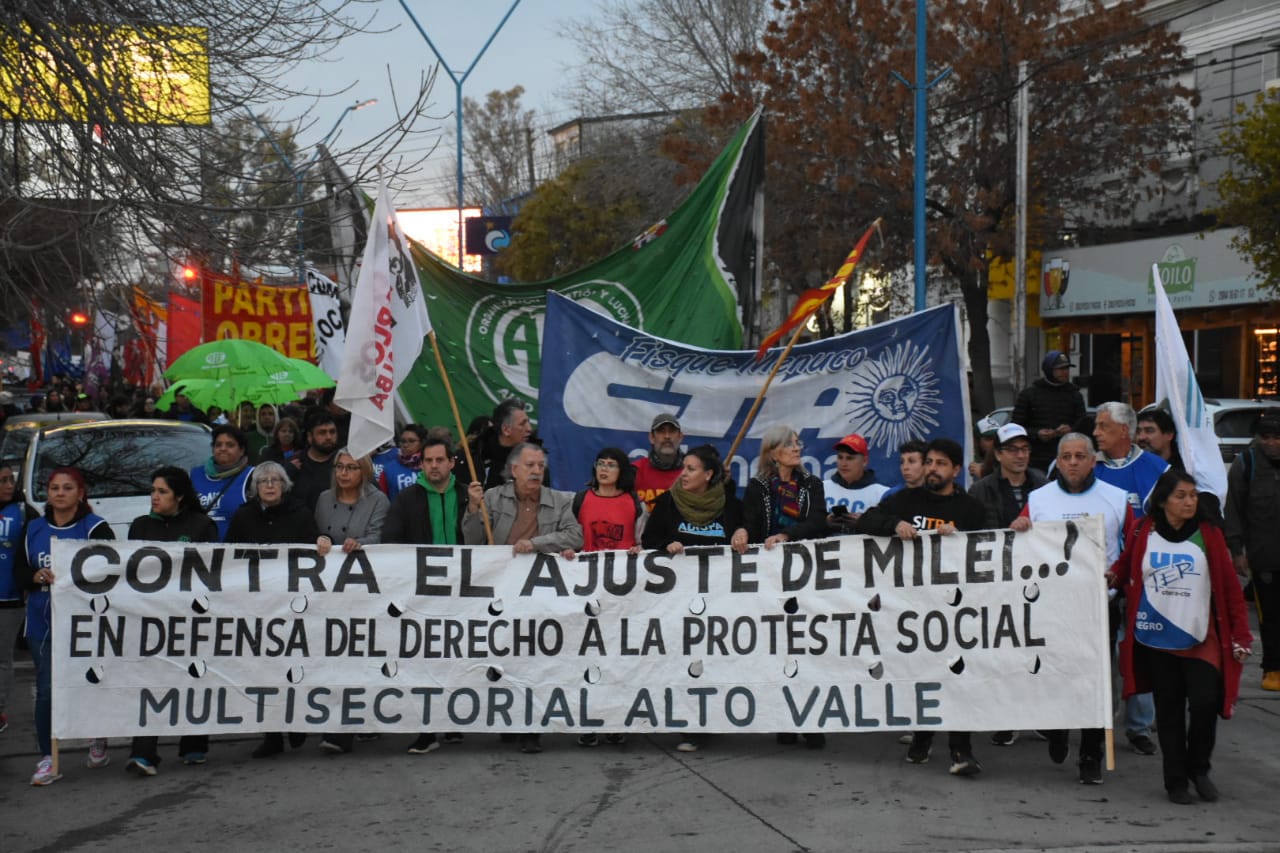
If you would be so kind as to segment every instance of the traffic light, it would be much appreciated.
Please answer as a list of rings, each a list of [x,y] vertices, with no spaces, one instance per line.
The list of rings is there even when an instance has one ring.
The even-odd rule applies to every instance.
[[[84,310],[76,309],[69,314],[69,322],[73,328],[80,329],[87,327],[90,322],[90,317]]]
[[[181,268],[181,278],[185,283],[192,284],[196,282],[199,276],[199,271],[194,265],[186,264]]]

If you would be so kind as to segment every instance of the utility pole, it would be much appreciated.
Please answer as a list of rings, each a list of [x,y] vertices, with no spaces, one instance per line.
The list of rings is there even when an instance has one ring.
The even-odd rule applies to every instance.
[[[1015,258],[1015,286],[1013,302],[1013,332],[1011,344],[1012,369],[1011,374],[1015,393],[1025,385],[1027,321],[1026,312],[1027,278],[1027,212],[1029,107],[1027,62],[1022,60],[1018,67],[1018,93],[1017,98],[1018,124],[1016,157]]]

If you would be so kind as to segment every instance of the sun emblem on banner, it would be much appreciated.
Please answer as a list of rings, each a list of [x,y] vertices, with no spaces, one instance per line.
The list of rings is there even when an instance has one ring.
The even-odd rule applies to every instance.
[[[863,436],[870,445],[883,448],[885,456],[893,456],[901,444],[909,440],[923,438],[940,425],[938,416],[942,403],[939,379],[935,373],[928,347],[921,347],[909,342],[902,342],[885,348],[878,357],[864,361],[856,370],[849,389],[845,392],[849,403],[847,414],[853,430]]]

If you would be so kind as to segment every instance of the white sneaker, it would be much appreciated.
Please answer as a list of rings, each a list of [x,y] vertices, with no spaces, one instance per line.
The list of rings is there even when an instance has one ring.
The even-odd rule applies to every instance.
[[[53,761],[51,756],[45,755],[38,763],[36,771],[31,778],[30,783],[33,786],[46,786],[51,784],[61,778],[61,774],[55,772],[53,768]]]
[[[107,753],[107,739],[103,738],[96,738],[91,740],[88,755],[87,766],[92,769],[98,769],[106,766],[110,763],[110,759]]]

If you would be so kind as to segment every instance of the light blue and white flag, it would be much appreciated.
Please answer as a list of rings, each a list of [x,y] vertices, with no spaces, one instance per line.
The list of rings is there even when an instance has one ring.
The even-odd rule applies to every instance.
[[[549,452],[554,487],[580,489],[589,478],[596,452],[613,445],[636,457],[648,453],[648,428],[658,413],[674,413],[681,422],[686,448],[709,442],[725,454],[782,350],[773,350],[758,364],[752,351],[709,350],[658,338],[615,321],[587,306],[548,292],[543,347],[538,429]],[[852,432],[862,435],[869,445],[869,464],[880,483],[900,483],[898,447],[907,440],[949,437],[959,442],[971,459],[968,394],[963,372],[955,306],[945,305],[871,328],[795,347],[781,368],[731,466],[736,483],[742,488],[757,467],[761,435],[772,425],[789,424],[804,442],[803,462],[809,472],[826,479],[835,469],[835,443]]]
[[[1156,365],[1156,400],[1166,400],[1175,424],[1178,447],[1185,469],[1195,480],[1199,491],[1213,493],[1220,501],[1226,501],[1227,479],[1211,416],[1206,406],[1172,308],[1162,282],[1158,264],[1152,268],[1156,321],[1155,347]]]

